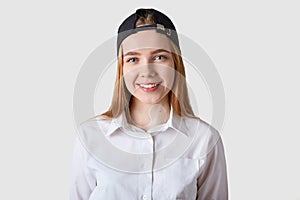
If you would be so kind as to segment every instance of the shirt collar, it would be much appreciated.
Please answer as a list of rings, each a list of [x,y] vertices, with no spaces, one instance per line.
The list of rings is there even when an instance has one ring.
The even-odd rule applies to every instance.
[[[158,126],[160,131],[164,131],[168,129],[168,128],[172,128],[174,130],[187,136],[189,136],[188,131],[188,129],[185,122],[184,117],[179,116],[173,109],[171,105],[170,114],[170,116],[168,120],[165,124],[159,125]],[[127,121],[127,120],[125,112],[124,111],[121,115],[116,118],[113,118],[107,130],[106,134],[107,136],[111,135],[119,129],[122,128],[126,130],[132,130],[136,126],[130,125]],[[157,129],[157,127],[153,127],[155,128],[151,128],[149,131]]]

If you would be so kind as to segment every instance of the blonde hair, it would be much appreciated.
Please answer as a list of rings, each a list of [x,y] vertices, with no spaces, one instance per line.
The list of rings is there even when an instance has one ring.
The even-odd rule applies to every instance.
[[[145,17],[140,17],[136,22],[136,27],[148,25],[154,24],[155,23],[153,17],[154,16],[150,13],[147,13]]]
[[[172,106],[175,113],[181,116],[185,116],[195,118],[199,118],[194,115],[189,99],[184,64],[180,52],[175,44],[170,40],[171,44],[172,55],[174,62],[176,72],[173,87],[169,92],[169,104]],[[115,118],[122,114],[123,111],[128,112],[130,106],[131,94],[128,90],[123,79],[123,55],[122,44],[119,49],[118,60],[118,65],[113,95],[110,107],[107,111],[100,115],[109,118]],[[147,14],[145,17],[141,17],[137,20],[136,25],[137,26],[149,25],[155,23],[151,14]]]

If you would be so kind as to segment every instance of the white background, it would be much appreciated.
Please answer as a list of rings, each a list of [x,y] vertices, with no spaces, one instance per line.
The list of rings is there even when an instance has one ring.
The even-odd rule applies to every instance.
[[[225,146],[228,168],[230,199],[235,200],[293,200],[300,199],[299,122],[299,66],[300,36],[299,25],[300,14],[298,2],[289,0],[283,1],[260,0],[244,1],[195,1],[191,3],[184,1],[125,1],[34,1],[9,1],[0,3],[0,56],[0,83],[1,95],[0,113],[1,120],[0,163],[0,199],[68,199],[68,194],[72,151],[75,134],[72,105],[73,90],[77,75],[83,63],[90,53],[104,41],[115,35],[119,24],[126,17],[140,7],[153,7],[167,14],[173,21],[178,31],[189,37],[202,46],[214,62],[222,78],[226,96],[226,114],[225,125],[221,131]]]

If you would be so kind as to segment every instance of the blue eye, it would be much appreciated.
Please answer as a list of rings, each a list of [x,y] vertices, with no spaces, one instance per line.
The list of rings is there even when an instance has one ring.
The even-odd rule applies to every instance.
[[[162,60],[167,59],[167,57],[163,55],[159,55],[154,58],[157,60]]]
[[[137,58],[131,58],[126,61],[132,63],[133,63],[137,61]]]

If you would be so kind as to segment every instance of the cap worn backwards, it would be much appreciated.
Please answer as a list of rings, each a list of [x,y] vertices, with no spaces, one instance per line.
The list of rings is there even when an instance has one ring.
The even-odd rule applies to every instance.
[[[145,30],[154,29],[158,32],[163,34],[165,35],[174,42],[180,52],[180,49],[178,37],[175,27],[171,20],[164,14],[154,9],[138,9],[138,10],[123,21],[121,25],[120,25],[118,29],[117,44],[117,53],[120,47],[120,46],[124,39],[125,39],[132,34],[136,33],[136,32]],[[136,23],[138,19],[142,17],[146,18],[147,14],[151,14],[153,18],[154,22],[154,24],[136,27]]]

